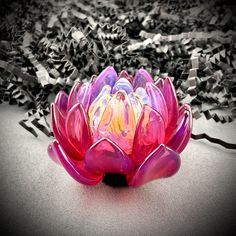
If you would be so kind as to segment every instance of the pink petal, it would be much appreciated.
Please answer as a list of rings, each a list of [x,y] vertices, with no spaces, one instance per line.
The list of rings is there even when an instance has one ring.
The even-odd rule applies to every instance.
[[[113,67],[110,66],[103,70],[93,83],[92,88],[91,98],[91,102],[95,99],[105,85],[110,85],[112,88],[117,80],[117,74]]]
[[[154,82],[151,75],[144,69],[139,69],[136,73],[134,78],[133,81],[133,86],[134,90],[139,87],[141,87],[145,88],[147,82],[154,83]]]
[[[77,104],[72,107],[72,108],[68,113],[66,120],[66,126],[65,124],[66,129],[66,133],[69,140],[77,149],[82,157],[83,156],[87,150],[91,145],[92,141],[90,131],[88,126],[88,122],[86,114],[82,105],[81,104]]]
[[[192,115],[190,106],[188,104],[184,104],[180,109],[179,112],[179,116],[177,124],[178,124],[177,128],[175,132],[172,136],[167,144],[167,146],[179,153],[180,153],[183,151],[187,144],[191,136],[192,128]]]
[[[65,127],[65,119],[63,115],[62,115],[57,107],[54,103],[52,103],[51,108],[51,115],[52,127],[54,135],[56,139],[64,149],[71,158],[78,159],[82,159],[82,158],[78,151],[76,147],[74,147],[68,139],[66,134]]]
[[[128,184],[135,187],[140,186],[150,181],[160,178],[169,177],[175,174],[178,170],[180,166],[180,159],[178,153],[166,147],[166,146],[162,144],[148,156],[141,165],[135,172],[135,173],[127,178],[128,180]]]
[[[59,91],[55,99],[55,100],[54,104],[55,103],[59,110],[62,114],[65,117],[67,113],[68,100],[68,96],[64,91],[60,91],[60,93]]]
[[[154,110],[150,107],[146,105],[144,107],[135,132],[133,148],[132,154],[132,158],[136,166],[140,164],[155,148],[159,146],[159,144],[163,143],[165,135],[165,131],[164,122],[162,117],[158,112]]]
[[[128,156],[114,143],[111,140],[107,139],[101,139],[90,148],[85,157],[85,164],[87,168],[93,172],[100,173],[117,173],[124,174],[131,173],[133,170],[133,166],[132,162]]]
[[[81,83],[80,82],[76,82],[72,88],[69,95],[68,102],[68,111],[76,104],[78,103],[78,96],[81,85]]]
[[[156,88],[157,86],[160,90],[161,91],[162,91],[164,84],[164,82],[162,78],[158,78],[156,82],[155,81]]]
[[[103,175],[101,174],[96,174],[89,171],[86,168],[83,161],[77,162],[71,159],[64,151],[57,141],[54,141],[53,145],[58,158],[63,166],[71,177],[72,177],[77,181],[83,184],[88,185],[95,185],[101,182],[103,177]]]
[[[77,103],[83,104],[82,105],[85,111],[87,111],[90,103],[90,99],[91,95],[92,87],[91,83],[87,82],[82,84],[77,95]]]
[[[162,93],[161,92],[153,83],[147,83],[146,85],[146,89],[150,99],[151,107],[157,111],[162,115],[165,125],[166,128],[168,124],[168,114],[167,105]]]
[[[176,128],[176,124],[178,119],[178,108],[179,110],[178,101],[176,95],[175,89],[170,79],[167,77],[164,81],[162,92],[165,99],[168,111],[168,125],[166,131],[166,135],[165,142],[168,142],[169,139]]]
[[[133,77],[131,75],[130,76],[126,70],[122,70],[119,75],[118,77],[118,81],[120,78],[126,78],[132,85],[133,79]]]

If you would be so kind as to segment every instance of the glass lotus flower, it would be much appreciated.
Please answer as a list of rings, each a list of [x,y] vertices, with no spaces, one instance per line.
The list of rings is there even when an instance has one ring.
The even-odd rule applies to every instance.
[[[155,83],[149,73],[143,69],[139,69],[133,77],[123,70],[118,76],[113,67],[107,67],[98,77],[94,76],[90,82],[75,84],[68,95],[64,92],[60,91],[51,107],[52,126],[55,139],[48,147],[49,156],[64,167],[67,172],[77,181],[86,185],[95,185],[101,182],[107,173],[115,173],[124,175],[129,186],[140,186],[155,179],[169,177],[175,174],[180,166],[180,155],[190,139],[192,127],[192,116],[190,107],[187,103],[179,107],[173,84],[169,78],[159,79]]]

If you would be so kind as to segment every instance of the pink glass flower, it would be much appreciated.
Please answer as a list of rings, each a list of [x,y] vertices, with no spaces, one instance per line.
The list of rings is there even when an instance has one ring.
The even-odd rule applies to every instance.
[[[69,96],[63,91],[59,92],[51,108],[52,127],[55,139],[48,147],[48,152],[51,158],[62,165],[73,178],[83,184],[90,185],[95,185],[101,182],[107,173],[116,173],[124,175],[129,186],[139,186],[154,179],[172,176],[177,172],[180,166],[180,154],[187,144],[191,135],[192,125],[192,118],[190,106],[185,104],[179,108],[173,84],[169,78],[159,79],[155,84],[149,72],[140,68],[133,77],[123,70],[118,76],[113,67],[107,67],[98,77],[94,77],[92,81],[84,84],[76,83],[71,90]]]

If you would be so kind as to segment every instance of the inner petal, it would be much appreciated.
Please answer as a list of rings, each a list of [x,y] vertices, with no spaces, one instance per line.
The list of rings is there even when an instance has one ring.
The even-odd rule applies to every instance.
[[[132,153],[132,147],[135,129],[136,126],[135,117],[132,105],[129,98],[127,94],[124,90],[121,90],[114,94],[112,98],[109,102],[104,112],[96,133],[96,139],[106,137],[110,139],[114,142],[128,154]]]
[[[127,94],[131,93],[132,91],[133,93],[133,88],[130,82],[125,78],[120,78],[115,84],[113,88],[112,93],[116,93],[117,91],[122,90],[126,91]]]
[[[110,92],[111,94],[111,88],[109,85],[105,85],[100,93],[92,103],[89,108],[89,117],[90,127],[93,135],[94,131],[95,130],[96,130],[98,126],[103,114],[108,103],[111,98]]]

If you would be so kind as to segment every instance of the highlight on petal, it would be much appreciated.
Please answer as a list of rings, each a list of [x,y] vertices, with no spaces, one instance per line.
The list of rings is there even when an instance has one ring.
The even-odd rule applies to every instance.
[[[165,125],[166,128],[168,124],[168,112],[167,107],[168,107],[162,93],[161,92],[153,83],[147,83],[146,85],[146,89],[150,99],[151,107],[157,111],[162,115]]]
[[[92,85],[91,102],[95,99],[105,85],[110,85],[112,88],[117,80],[117,74],[113,67],[110,66],[108,67],[100,73],[100,74],[95,80]]]
[[[132,172],[133,170],[133,166],[132,162],[128,156],[114,143],[111,140],[107,139],[101,139],[90,148],[86,154],[85,159],[85,164],[88,169],[95,173],[114,173],[127,174]]]
[[[105,137],[110,139],[114,142],[123,150],[128,154],[130,154],[132,150],[133,140],[136,125],[135,121],[135,117],[132,105],[126,92],[121,90],[115,93],[107,105],[100,122],[97,131],[97,139]]]
[[[167,144],[167,146],[179,153],[180,153],[183,151],[187,144],[191,136],[192,128],[192,115],[190,106],[187,104],[185,104],[180,108],[179,113],[179,117],[178,119],[176,131],[175,131]]]
[[[154,82],[151,75],[144,69],[139,69],[136,73],[134,78],[133,81],[133,86],[134,90],[139,87],[141,87],[146,88],[146,84],[147,82],[154,83]]]
[[[151,101],[149,95],[147,93],[146,89],[142,87],[138,87],[135,91],[135,93],[138,97],[140,101],[142,104],[142,105],[146,105],[144,104],[151,106]]]
[[[161,115],[150,107],[146,105],[143,108],[143,110],[136,128],[134,139],[132,155],[133,162],[135,163],[135,166],[139,165],[151,152],[159,146],[159,144],[163,143],[165,135],[165,128],[163,119]]]
[[[89,117],[90,128],[92,132],[92,135],[97,128],[101,120],[103,114],[108,103],[111,98],[111,88],[109,85],[105,85],[99,94],[92,103],[89,108],[89,113],[88,111]]]
[[[89,126],[88,128],[88,122],[87,117],[82,105],[81,104],[77,104],[72,107],[72,108],[68,113],[66,120],[66,126],[65,124],[66,129],[66,133],[69,140],[78,150],[81,156],[84,156],[85,153],[90,146],[92,142]]]
[[[120,78],[115,84],[112,91],[113,94],[120,90],[122,90],[126,91],[127,95],[128,94],[133,92],[133,87],[129,81],[125,78]]]
[[[55,99],[55,102],[54,102],[63,116],[65,117],[67,113],[68,100],[68,96],[64,91],[60,91],[57,95]]]
[[[81,86],[81,83],[80,82],[76,82],[73,86],[70,92],[68,100],[68,110],[70,110],[75,104],[79,103],[78,98],[79,91]]]
[[[176,128],[176,124],[178,119],[179,114],[178,113],[179,106],[178,105],[178,101],[176,95],[175,89],[170,79],[167,77],[164,81],[162,92],[165,99],[168,111],[168,125],[166,131],[166,138],[165,142],[168,142],[169,140],[169,139]]]
[[[82,157],[79,153],[77,148],[69,141],[66,134],[65,125],[65,119],[57,107],[54,103],[52,103],[51,108],[51,115],[52,127],[54,135],[56,139],[60,144],[66,152],[70,157],[76,160],[82,159]]]
[[[168,149],[165,145],[161,144],[158,148],[151,153],[136,170],[133,175],[128,175],[127,179],[129,186],[131,186],[135,187],[140,186],[150,181],[160,178],[169,177],[173,175],[179,170],[180,164],[180,159],[178,153],[177,153],[169,148]]]
[[[77,181],[83,184],[88,185],[95,185],[101,182],[103,178],[103,175],[101,174],[96,174],[89,171],[86,168],[83,161],[77,162],[71,159],[64,151],[57,141],[54,141],[54,148],[57,153],[58,157],[58,158],[63,166],[71,177],[72,177]]]

